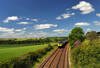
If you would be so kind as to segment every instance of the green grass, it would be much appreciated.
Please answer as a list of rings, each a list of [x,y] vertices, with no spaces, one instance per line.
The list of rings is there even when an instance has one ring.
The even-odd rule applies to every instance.
[[[29,53],[27,52],[32,52],[45,47],[49,44],[43,44],[41,45],[32,46],[28,45],[30,46],[17,47],[10,47],[12,48],[8,47],[1,47],[0,50],[0,62],[8,61],[9,60],[22,55],[25,54]],[[51,43],[53,45],[57,43]]]
[[[29,46],[33,46],[33,44],[0,44],[0,49],[7,48],[11,48],[20,47]]]

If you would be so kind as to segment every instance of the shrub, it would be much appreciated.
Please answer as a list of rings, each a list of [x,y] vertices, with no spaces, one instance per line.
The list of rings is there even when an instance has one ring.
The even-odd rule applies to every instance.
[[[79,41],[77,41],[73,44],[76,46],[80,45],[82,43]]]
[[[80,42],[84,41],[84,34],[83,29],[79,27],[74,27],[76,28],[72,29],[71,33],[69,34],[68,39],[72,48],[75,47],[73,45],[76,41],[80,41]]]
[[[87,39],[91,41],[96,39],[97,38],[97,34],[96,31],[90,31],[92,32],[87,32],[86,37]]]

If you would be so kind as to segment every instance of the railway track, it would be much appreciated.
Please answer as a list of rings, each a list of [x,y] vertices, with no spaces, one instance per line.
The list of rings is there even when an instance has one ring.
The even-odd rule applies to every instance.
[[[68,44],[65,44],[67,45],[63,48],[58,48],[50,55],[42,62],[38,68],[69,68],[69,59],[68,55],[69,51],[68,53],[69,49]]]

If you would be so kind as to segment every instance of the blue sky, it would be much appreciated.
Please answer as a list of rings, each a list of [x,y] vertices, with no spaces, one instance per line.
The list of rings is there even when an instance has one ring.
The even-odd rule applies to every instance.
[[[21,38],[38,37],[43,37],[60,36],[67,36],[74,27],[82,27],[85,33],[89,31],[95,30],[96,31],[100,31],[100,6],[99,8],[100,1],[98,0],[0,0],[0,38]]]

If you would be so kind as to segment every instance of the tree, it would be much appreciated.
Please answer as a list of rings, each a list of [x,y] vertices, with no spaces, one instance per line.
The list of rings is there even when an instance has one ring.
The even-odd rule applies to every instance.
[[[92,32],[87,32],[86,37],[86,39],[90,40],[91,42],[97,38],[97,34],[96,31],[90,31]]]
[[[97,32],[97,36],[100,37],[100,32]]]
[[[79,27],[76,27],[73,29],[72,30],[68,37],[71,47],[73,48],[73,44],[77,41],[78,41],[82,42],[84,39],[84,34],[83,29]]]

